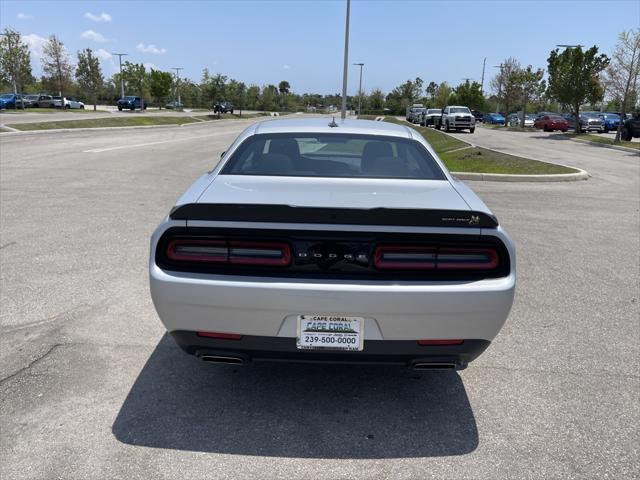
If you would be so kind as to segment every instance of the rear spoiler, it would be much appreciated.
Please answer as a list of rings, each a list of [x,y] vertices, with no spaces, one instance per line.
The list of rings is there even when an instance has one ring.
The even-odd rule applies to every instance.
[[[495,228],[499,225],[495,216],[486,213],[473,211],[451,210],[401,209],[382,208],[362,209],[315,207],[301,207],[285,205],[239,204],[207,204],[192,203],[174,207],[170,214],[170,218],[176,220],[187,220],[244,222],[295,223],[340,224],[400,226],[441,227]]]

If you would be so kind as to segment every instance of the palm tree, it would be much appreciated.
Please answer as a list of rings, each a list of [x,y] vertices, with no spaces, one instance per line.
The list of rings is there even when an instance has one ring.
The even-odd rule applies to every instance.
[[[281,81],[278,86],[278,90],[281,95],[281,108],[283,107],[285,94],[289,93],[290,89],[290,85],[288,81]]]

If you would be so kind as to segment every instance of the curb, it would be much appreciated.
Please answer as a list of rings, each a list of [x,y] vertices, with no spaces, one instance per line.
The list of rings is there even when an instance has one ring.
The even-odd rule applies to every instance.
[[[461,180],[486,181],[513,182],[566,182],[586,180],[592,176],[584,170],[573,167],[568,167],[579,171],[575,173],[563,174],[529,175],[500,174],[494,173],[453,172],[451,172],[452,175]]]
[[[621,151],[637,153],[640,156],[640,149],[635,149],[617,145],[612,145],[604,143],[594,142],[587,140],[581,140],[573,138],[569,138],[569,140],[577,142],[582,144],[586,144],[604,148],[607,148]]]

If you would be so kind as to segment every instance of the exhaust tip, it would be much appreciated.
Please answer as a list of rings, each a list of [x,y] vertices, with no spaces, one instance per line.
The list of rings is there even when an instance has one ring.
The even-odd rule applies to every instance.
[[[427,370],[447,370],[456,369],[456,363],[436,363],[418,362],[413,364],[412,369],[422,371]]]
[[[208,363],[228,364],[235,365],[241,365],[244,363],[244,359],[240,357],[229,356],[213,355],[208,355],[206,354],[199,357],[201,361]]]

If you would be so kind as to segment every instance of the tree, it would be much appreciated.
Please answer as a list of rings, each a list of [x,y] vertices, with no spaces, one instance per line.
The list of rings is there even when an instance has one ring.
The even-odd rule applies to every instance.
[[[276,86],[271,84],[263,87],[261,97],[261,102],[262,110],[267,111],[273,111],[277,109],[277,102],[278,90]]]
[[[150,94],[155,100],[160,109],[164,99],[169,96],[173,82],[173,77],[171,73],[152,69],[151,70],[148,76],[148,85]]]
[[[384,99],[385,101],[384,93],[378,88],[374,88],[371,92],[369,96],[369,109],[375,111],[373,112],[378,112],[383,110],[384,106]]]
[[[216,102],[225,101],[226,87],[226,83],[229,78],[219,73],[212,76],[207,69],[204,69],[203,73],[202,86],[203,92],[205,96],[209,101],[211,105],[215,104]]]
[[[90,48],[77,52],[78,61],[75,74],[78,85],[82,91],[86,92],[94,107],[94,112],[97,108],[97,98],[104,84],[104,80],[101,69],[99,59],[95,56]]]
[[[598,49],[595,45],[584,52],[581,47],[566,48],[561,54],[558,49],[551,51],[548,61],[549,87],[548,91],[551,97],[556,99],[561,103],[571,108],[575,118],[575,132],[580,133],[579,114],[580,105],[586,102],[596,103],[603,98],[604,90],[598,76],[609,64],[609,58],[605,54],[598,55]]]
[[[528,65],[526,69],[520,70],[516,75],[516,82],[520,87],[522,108],[521,127],[524,128],[525,117],[527,104],[532,101],[535,102],[539,101],[545,91],[546,85],[545,81],[543,79],[544,71],[543,69],[533,70],[531,65]]]
[[[49,76],[56,86],[61,97],[63,96],[63,91],[70,85],[73,68],[70,62],[69,57],[63,44],[55,35],[51,35],[43,48],[43,55],[41,59],[42,69],[45,75]]]
[[[242,115],[242,111],[245,107],[247,91],[246,85],[242,82],[239,82],[231,78],[227,86],[227,96],[229,100],[233,103],[234,107],[238,107],[240,118]]]
[[[0,83],[11,82],[15,93],[22,91],[27,84],[33,83],[34,79],[32,74],[28,44],[23,42],[19,33],[9,28],[5,28],[4,34],[0,39]]]
[[[135,92],[137,92],[140,99],[141,110],[144,110],[144,102],[143,97],[145,96],[148,78],[144,64],[136,64],[126,61],[123,66],[123,76],[127,85],[133,88]]]
[[[442,82],[437,89],[436,95],[434,100],[436,108],[442,108],[446,107],[449,103],[450,98],[452,93],[452,89],[447,82]]]
[[[289,93],[290,89],[290,85],[288,81],[281,81],[278,86],[278,90],[281,96],[281,108],[284,104],[284,99],[286,94]]]
[[[430,101],[434,103],[435,99],[438,89],[438,84],[433,81],[431,81],[426,88],[426,92],[429,96]]]
[[[618,42],[612,56],[611,62],[607,68],[605,79],[608,90],[617,101],[621,115],[621,120],[625,118],[628,107],[634,107],[637,99],[637,91],[636,89],[640,75],[640,30],[629,30],[620,33]],[[623,122],[621,121],[616,133],[615,141],[620,141],[621,130]]]
[[[467,106],[471,109],[483,110],[484,106],[484,97],[482,93],[480,83],[473,81],[466,80],[465,82],[459,85],[455,88],[456,103]]]
[[[248,88],[246,95],[247,107],[248,109],[257,110],[259,106],[260,98],[260,86],[251,84]]]
[[[519,62],[515,58],[511,57],[505,60],[500,66],[500,73],[491,81],[491,85],[494,91],[496,91],[498,100],[504,104],[504,110],[507,115],[515,103],[519,101],[521,94],[519,83],[519,76],[521,69]],[[495,110],[500,110],[500,103],[498,103]]]

